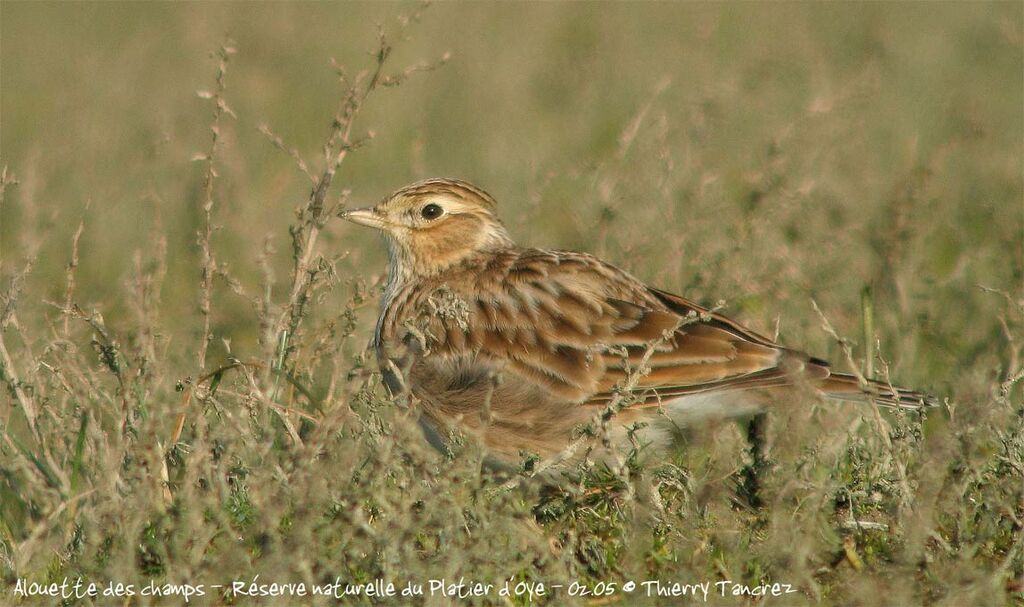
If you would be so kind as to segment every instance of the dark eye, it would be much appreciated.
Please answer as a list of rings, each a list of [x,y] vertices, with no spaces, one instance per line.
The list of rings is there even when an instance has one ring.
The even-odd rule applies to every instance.
[[[424,219],[428,220],[432,220],[440,217],[443,213],[443,209],[439,205],[431,203],[423,207],[421,211],[421,215]]]

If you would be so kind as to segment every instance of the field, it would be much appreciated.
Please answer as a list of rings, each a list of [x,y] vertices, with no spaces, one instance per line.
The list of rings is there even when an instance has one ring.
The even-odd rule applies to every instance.
[[[0,604],[176,604],[187,604],[666,605],[1024,605],[1024,5],[1017,3],[483,4],[3,2],[0,11]],[[431,175],[465,178],[492,193],[513,236],[525,245],[590,251],[657,286],[712,306],[779,340],[852,370],[932,393],[943,404],[924,415],[812,400],[780,404],[766,419],[762,451],[750,450],[745,420],[690,429],[670,461],[623,453],[622,467],[593,466],[557,489],[482,472],[480,448],[469,438],[448,458],[428,447],[411,412],[387,399],[369,345],[387,263],[378,237],[332,216],[340,207],[372,205],[395,188]],[[315,587],[342,597],[300,595]]]

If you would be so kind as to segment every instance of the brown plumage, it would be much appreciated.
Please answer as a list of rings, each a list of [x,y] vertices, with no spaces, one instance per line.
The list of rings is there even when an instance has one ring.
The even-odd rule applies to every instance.
[[[709,417],[730,417],[756,412],[789,389],[805,388],[835,399],[875,401],[882,405],[915,408],[932,403],[925,395],[872,381],[863,386],[854,376],[832,372],[826,362],[789,349],[687,299],[647,286],[627,273],[586,253],[529,249],[516,246],[497,217],[495,199],[470,183],[434,178],[402,188],[374,207],[342,213],[347,220],[382,230],[388,242],[390,271],[375,336],[376,351],[389,389],[396,395],[411,393],[420,404],[425,428],[438,446],[453,429],[468,429],[480,436],[489,452],[504,462],[516,462],[525,451],[552,458],[568,446],[580,427],[603,417],[619,439],[635,421],[649,422],[641,437],[660,445],[670,437],[672,428]]]

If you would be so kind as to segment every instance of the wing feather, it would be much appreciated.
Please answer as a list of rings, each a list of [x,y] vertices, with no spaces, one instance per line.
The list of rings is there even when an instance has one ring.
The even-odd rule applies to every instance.
[[[538,385],[561,398],[581,404],[603,402],[634,373],[635,391],[658,398],[753,376],[777,366],[782,349],[762,337],[681,298],[650,289],[627,274],[588,255],[524,250],[504,259],[491,260],[479,279],[460,281],[448,280],[436,288],[446,289],[465,302],[466,318],[434,313],[402,314],[425,319],[431,354],[450,357],[471,356],[514,374],[512,381],[523,381]],[[430,295],[416,298],[419,302],[430,300]]]
[[[679,296],[648,287],[626,273],[586,254],[521,249],[503,252],[484,261],[482,267],[467,266],[463,273],[418,288],[385,324],[385,332],[393,338],[409,318],[417,318],[429,340],[429,354],[451,360],[470,377],[487,378],[490,369],[500,370],[502,383],[518,394],[587,406],[606,406],[629,382],[636,406],[657,406],[674,398],[714,391],[771,388],[807,381],[817,382],[826,393],[841,398],[863,398],[863,390],[846,376],[832,376],[825,362],[788,349],[726,317]],[[431,290],[444,291],[461,300],[462,315],[441,313],[434,308],[425,311],[422,306],[432,298]],[[909,406],[923,397],[907,390],[887,395],[880,385],[870,390],[881,403]]]

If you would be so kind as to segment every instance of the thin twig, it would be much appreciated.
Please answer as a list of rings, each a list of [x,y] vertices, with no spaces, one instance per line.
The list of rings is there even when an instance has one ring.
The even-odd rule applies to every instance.
[[[63,321],[63,334],[64,339],[69,339],[70,324],[70,315],[65,312],[71,309],[73,302],[76,283],[76,269],[79,263],[79,249],[80,241],[84,228],[85,218],[91,204],[91,200],[87,200],[84,207],[80,221],[72,239],[72,247],[71,256],[66,269],[66,279]]]
[[[131,421],[131,413],[127,390],[127,384],[118,344],[112,337],[104,323],[102,316],[97,312],[90,314],[85,313],[78,304],[73,304],[69,313],[83,321],[93,329],[95,335],[92,342],[98,353],[101,361],[116,378],[118,385],[118,392],[122,406],[122,431],[127,431]]]
[[[258,361],[251,361],[231,360],[231,361],[202,376],[194,383],[184,386],[179,413],[176,418],[175,426],[168,442],[169,446],[176,444],[180,438],[185,425],[187,409],[196,388],[223,376],[227,371],[245,369],[265,369],[266,365]],[[271,368],[269,372],[284,379],[309,401],[314,407],[319,408],[320,401],[309,388],[303,385],[290,374],[280,370]],[[286,407],[282,407],[275,404],[273,408],[290,413],[294,413],[316,423],[319,419],[307,413]]]
[[[0,333],[0,376],[7,385],[9,390],[14,393],[15,397],[21,408],[31,432],[38,438],[39,434],[36,424],[37,410],[35,403],[31,395],[24,390],[10,355],[3,340],[2,333]]]
[[[268,125],[262,124],[256,128],[262,134],[278,149],[290,156],[295,162],[300,171],[308,177],[313,185],[317,185],[317,178],[309,168],[306,162],[295,148],[289,148],[280,137],[271,131]]]
[[[16,303],[26,276],[30,272],[34,262],[34,257],[30,257],[22,270],[12,278],[10,286],[3,296],[4,304],[0,312],[0,377],[14,395],[21,408],[32,434],[38,439],[40,436],[36,425],[37,409],[31,394],[25,391],[11,357],[4,342],[2,330],[7,324],[13,315]],[[3,166],[0,170],[0,208],[3,207],[7,187],[18,183],[13,174],[9,174],[7,166]]]
[[[201,259],[201,275],[199,305],[200,312],[203,317],[203,325],[198,354],[198,368],[205,369],[208,346],[211,340],[211,305],[213,281],[216,269],[216,262],[211,249],[212,234],[214,229],[212,215],[214,200],[214,182],[217,176],[215,160],[221,137],[220,131],[222,119],[225,114],[235,117],[225,100],[226,78],[227,66],[230,56],[237,51],[228,40],[217,52],[218,66],[215,92],[200,91],[198,95],[202,98],[215,100],[215,107],[211,127],[211,141],[209,151],[205,154],[198,155],[194,159],[206,162],[206,169],[204,179],[202,204],[203,222],[201,230],[198,235]]]
[[[861,372],[853,357],[852,350],[847,339],[841,337],[821,310],[816,302],[812,299],[812,306],[818,315],[827,334],[833,338],[839,345],[847,362],[850,371],[857,379],[869,401],[877,429],[883,443],[890,454],[899,478],[901,489],[901,507],[910,506],[911,490],[904,465],[896,452],[889,434],[889,428],[882,415],[880,407],[872,392],[869,388],[870,383]]]
[[[373,138],[375,133],[369,130],[361,137],[354,137],[354,125],[368,97],[381,87],[397,86],[415,73],[434,69],[448,60],[451,54],[445,53],[438,62],[415,64],[394,75],[385,75],[384,70],[393,50],[381,27],[373,68],[350,79],[343,67],[332,60],[341,83],[346,87],[331,125],[323,150],[324,166],[319,176],[313,179],[313,186],[306,204],[297,211],[297,223],[290,226],[293,254],[293,266],[289,296],[274,327],[276,340],[282,347],[277,356],[279,368],[287,364],[293,350],[292,343],[306,313],[307,306],[324,269],[316,253],[316,243],[323,226],[344,204],[347,192],[334,204],[326,206],[327,195],[338,170],[349,154]],[[287,147],[267,126],[260,129],[275,146],[289,154],[305,174],[310,175],[307,165],[297,153]],[[401,31],[411,23],[418,22],[425,5],[421,5],[415,13],[399,20]]]

